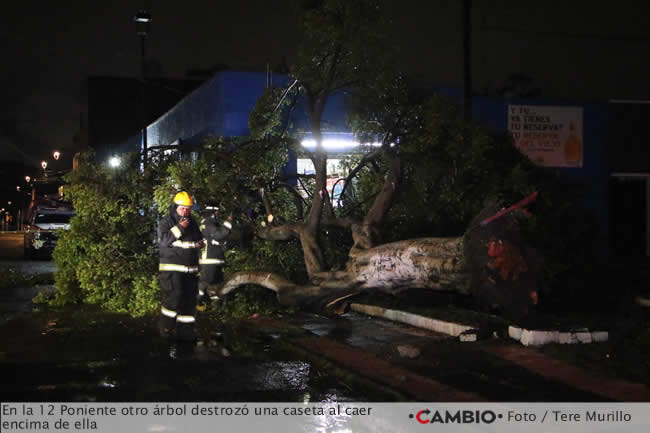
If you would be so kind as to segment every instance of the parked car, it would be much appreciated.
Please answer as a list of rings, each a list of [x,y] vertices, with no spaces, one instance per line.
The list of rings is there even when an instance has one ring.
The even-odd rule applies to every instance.
[[[61,208],[54,208],[37,206],[33,209],[35,210],[31,213],[27,228],[26,239],[26,257],[37,257],[50,258],[57,242],[57,230],[62,229],[67,231],[70,227],[70,220],[74,214],[74,210],[65,207]]]

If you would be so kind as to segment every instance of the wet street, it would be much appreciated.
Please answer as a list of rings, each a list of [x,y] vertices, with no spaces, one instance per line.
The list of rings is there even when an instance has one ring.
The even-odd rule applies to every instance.
[[[14,385],[1,388],[0,398],[5,401],[208,401],[329,401],[363,400],[371,398],[349,388],[334,378],[303,361],[292,357],[262,340],[235,326],[221,333],[205,329],[200,340],[195,344],[172,342],[157,337],[154,317],[135,319],[120,315],[104,313],[85,308],[72,311],[44,312],[17,315],[0,328],[2,343],[0,350],[1,380]]]
[[[0,292],[0,380],[5,384],[0,391],[0,399],[8,401],[290,401],[294,402],[372,400],[372,396],[364,395],[362,390],[353,390],[335,377],[288,353],[274,342],[274,336],[254,335],[235,322],[226,328],[205,313],[200,319],[200,339],[194,344],[164,340],[157,335],[156,317],[132,318],[126,315],[103,312],[88,306],[70,307],[55,311],[48,310],[45,306],[32,304],[31,299],[41,290],[54,290],[54,286],[6,289]],[[0,266],[10,266],[25,274],[38,274],[55,272],[54,261],[2,260]]]
[[[27,274],[31,274],[54,273],[56,270],[56,266],[53,260],[45,260],[9,259],[0,259],[0,268],[7,266],[14,267],[21,272]]]
[[[31,299],[40,290],[54,290],[53,286],[6,290],[0,293],[0,380],[6,385],[0,388],[0,398],[4,401],[154,401],[184,402],[197,401],[282,401],[287,402],[376,401],[650,401],[650,392],[645,385],[592,375],[588,368],[578,368],[547,357],[537,349],[524,347],[506,338],[490,338],[472,343],[460,342],[457,338],[352,312],[329,316],[306,312],[287,315],[253,316],[224,323],[212,312],[199,313],[197,325],[199,338],[195,345],[159,338],[155,315],[133,318],[125,314],[108,313],[89,306],[71,306],[64,309],[52,309],[32,304]],[[53,262],[31,262],[42,272],[50,272]]]

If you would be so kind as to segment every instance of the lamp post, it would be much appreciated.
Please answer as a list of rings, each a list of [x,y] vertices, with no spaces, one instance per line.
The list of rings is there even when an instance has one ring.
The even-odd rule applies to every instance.
[[[35,198],[34,191],[32,187],[32,191],[28,193],[27,190],[23,191],[20,195],[20,207],[17,222],[18,226],[18,230],[23,230],[24,223],[25,217],[25,199],[24,195],[26,194],[30,195],[30,197],[33,201]],[[31,186],[30,185],[31,177],[27,174],[24,178],[27,187]],[[20,185],[16,188],[20,191]]]
[[[113,155],[109,160],[109,163],[110,167],[114,168],[118,168],[121,164],[121,159],[117,156]]]
[[[146,100],[146,91],[145,87],[146,71],[146,40],[150,31],[151,14],[144,10],[140,10],[133,18],[136,28],[136,34],[140,37],[141,60],[141,85],[140,104],[141,138],[142,168],[146,165],[147,153],[147,126],[146,124],[147,116],[145,104]]]

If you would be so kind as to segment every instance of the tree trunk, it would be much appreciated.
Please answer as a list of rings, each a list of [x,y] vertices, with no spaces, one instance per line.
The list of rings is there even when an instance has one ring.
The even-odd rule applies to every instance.
[[[463,254],[463,237],[454,238],[421,238],[390,243],[366,250],[353,249],[350,254],[350,259],[347,264],[347,270],[357,287],[364,290],[376,289],[385,292],[396,293],[404,289],[413,287],[438,290],[451,289],[465,293],[469,293],[469,286],[470,276],[466,269]]]
[[[246,272],[233,275],[219,292],[225,294],[245,284],[259,285],[275,291],[280,302],[285,304],[326,303],[352,293],[375,291],[396,294],[406,289],[415,288],[426,290],[450,290],[472,295],[480,305],[486,308],[497,308],[510,318],[518,319],[526,315],[530,306],[537,303],[537,285],[542,269],[541,256],[534,250],[521,243],[517,220],[511,215],[502,216],[488,224],[480,224],[485,218],[495,215],[496,208],[485,210],[474,219],[464,236],[445,238],[421,238],[394,242],[367,249],[352,248],[344,271],[313,273],[312,285],[300,286],[267,272]]]
[[[402,290],[413,287],[436,290],[458,290],[464,293],[469,293],[470,276],[465,268],[463,258],[463,238],[423,238],[396,242],[365,250],[352,249],[346,271],[332,272],[322,272],[317,275],[318,285],[299,286],[273,273],[263,272],[241,272],[233,275],[220,290],[220,295],[224,295],[243,285],[253,284],[275,291],[278,295],[279,302],[287,304],[305,303],[311,301],[328,302],[351,291],[363,291],[376,290],[388,293],[397,293]]]

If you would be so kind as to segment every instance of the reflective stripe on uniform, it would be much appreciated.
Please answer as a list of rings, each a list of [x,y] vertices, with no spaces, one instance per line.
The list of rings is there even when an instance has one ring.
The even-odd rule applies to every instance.
[[[213,239],[211,241],[212,245],[220,245],[219,241],[217,241]]]
[[[207,265],[208,264],[223,264],[226,262],[225,261],[220,259],[206,258],[203,258],[199,259],[199,264]]]
[[[177,247],[185,249],[195,248],[195,242],[189,241],[183,241],[177,240],[172,243],[172,247]]]
[[[174,311],[168,309],[163,306],[161,306],[161,313],[165,316],[173,318],[177,316],[177,313]]]
[[[176,318],[177,322],[186,323],[191,323],[195,322],[195,317],[193,316],[178,315]]]
[[[205,294],[204,290],[201,290],[201,288],[198,292],[200,296],[206,295]]]
[[[229,229],[232,229],[232,224],[228,221],[224,222],[223,225]]]
[[[176,239],[179,239],[182,235],[181,230],[177,227],[179,226],[175,226],[170,229],[171,231],[174,235]]]
[[[170,271],[190,273],[198,273],[199,269],[199,268],[195,266],[193,267],[181,265],[173,264],[165,264],[161,263],[160,265],[159,263],[159,271]]]

